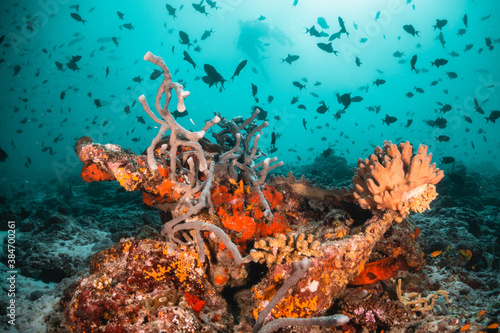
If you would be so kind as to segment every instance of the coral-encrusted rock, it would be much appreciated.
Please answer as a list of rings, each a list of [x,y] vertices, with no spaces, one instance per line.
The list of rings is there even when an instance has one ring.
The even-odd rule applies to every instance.
[[[421,212],[428,208],[430,202],[437,196],[434,185],[438,183],[444,176],[443,171],[436,168],[435,163],[431,165],[432,154],[427,154],[428,146],[420,145],[417,154],[413,154],[413,147],[409,142],[401,143],[397,146],[390,141],[384,141],[383,148],[376,147],[375,153],[365,160],[359,159],[353,180],[353,193],[360,206],[365,209],[373,209],[398,211],[402,216],[406,216],[410,210]]]
[[[278,304],[271,312],[272,318],[299,317],[314,317],[324,315],[332,305],[335,299],[341,295],[352,278],[362,270],[364,264],[368,259],[376,243],[380,241],[384,234],[393,223],[396,216],[393,212],[388,212],[383,216],[377,215],[365,223],[362,232],[340,240],[332,240],[323,242],[318,250],[324,254],[319,257],[311,258],[311,265],[303,277]],[[286,263],[273,267],[262,281],[252,289],[254,295],[255,305],[253,313],[255,318],[265,307],[285,280],[289,278],[292,271],[292,264]]]
[[[150,240],[129,240],[96,254],[91,261],[90,275],[81,279],[71,295],[63,300],[61,306],[64,310],[61,324],[73,332],[139,332],[206,332],[225,331],[232,323],[227,304],[217,293],[206,277],[205,267],[199,263],[198,256],[194,250],[182,246],[175,249],[172,244]]]

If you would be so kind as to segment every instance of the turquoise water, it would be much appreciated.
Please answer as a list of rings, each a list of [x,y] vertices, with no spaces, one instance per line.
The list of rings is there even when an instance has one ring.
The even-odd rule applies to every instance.
[[[267,111],[269,124],[259,144],[266,152],[271,148],[271,132],[277,134],[275,155],[289,165],[295,163],[308,163],[330,146],[354,165],[358,157],[365,157],[386,140],[428,144],[439,166],[448,171],[452,167],[439,162],[442,157],[454,157],[457,162],[476,169],[480,165],[497,170],[500,120],[486,122],[485,117],[495,118],[493,111],[500,109],[500,71],[499,66],[500,34],[499,3],[493,0],[459,1],[351,1],[295,1],[217,1],[215,9],[204,1],[206,15],[196,10],[191,2],[167,1],[177,16],[169,15],[165,1],[48,1],[2,2],[0,74],[2,78],[1,102],[0,148],[8,155],[2,165],[2,180],[26,181],[41,177],[61,182],[79,173],[81,166],[73,151],[76,139],[87,134],[100,143],[115,143],[139,153],[147,147],[157,132],[155,124],[144,112],[137,98],[144,93],[151,106],[161,79],[149,79],[156,67],[142,58],[148,50],[163,58],[177,81],[182,82],[192,95],[186,99],[188,115],[177,120],[189,130],[199,130],[215,111],[226,117],[249,116],[255,104]],[[203,83],[204,64],[211,64],[227,81],[223,89]],[[330,45],[337,54],[321,50],[317,43],[328,44],[330,35],[340,32],[339,16],[345,24],[345,31]],[[336,97],[347,93],[361,101],[352,103],[335,119],[343,108]],[[439,118],[447,119],[446,128],[429,126]],[[313,26],[326,37],[314,37],[305,31]],[[234,79],[230,80],[239,63],[246,60],[247,64]],[[180,30],[188,35],[190,45],[180,44]],[[420,34],[413,36],[402,28],[411,24]],[[199,67],[195,68],[184,59],[185,50]],[[430,64],[444,58],[448,63],[438,68]],[[328,109],[324,114],[316,112],[322,100]],[[289,54],[300,56],[296,61],[283,61]],[[397,118],[393,124],[385,125],[386,116]],[[434,29],[438,19],[447,21],[443,27]],[[452,109],[445,113],[438,111],[448,103]],[[417,58],[413,72],[410,63],[415,54]],[[256,96],[252,96],[252,83],[258,88]],[[206,30],[213,31],[209,37],[201,39]],[[380,105],[379,114],[368,109]],[[301,90],[294,85],[294,81],[306,86]],[[172,101],[169,109],[174,112],[176,103]],[[291,105],[294,95],[300,100]],[[386,81],[377,86],[375,80]],[[444,44],[438,38],[441,31]]]

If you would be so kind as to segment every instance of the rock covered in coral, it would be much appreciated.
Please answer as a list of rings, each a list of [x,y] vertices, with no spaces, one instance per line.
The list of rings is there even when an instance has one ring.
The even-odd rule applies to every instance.
[[[353,180],[353,187],[354,195],[361,207],[365,209],[373,209],[398,211],[402,216],[406,216],[411,210],[421,212],[428,208],[430,202],[437,196],[434,185],[444,177],[443,171],[438,169],[435,164],[431,164],[432,154],[427,154],[428,146],[420,145],[416,154],[413,154],[413,147],[409,142],[401,143],[397,146],[390,141],[385,141],[382,148],[377,146],[374,153],[366,160],[359,159]]]
[[[65,298],[61,305],[63,312],[62,323],[73,332],[109,331],[176,332],[210,332],[226,330],[233,322],[228,313],[228,306],[225,300],[217,294],[214,288],[206,278],[205,266],[200,264],[197,253],[186,247],[176,247],[172,244],[158,241],[146,240],[129,240],[97,253],[91,261],[91,274],[81,279],[70,297]]]

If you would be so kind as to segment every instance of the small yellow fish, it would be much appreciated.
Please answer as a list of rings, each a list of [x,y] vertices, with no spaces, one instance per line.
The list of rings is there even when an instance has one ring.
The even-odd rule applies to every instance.
[[[443,251],[435,251],[431,253],[430,256],[432,258],[439,256]]]

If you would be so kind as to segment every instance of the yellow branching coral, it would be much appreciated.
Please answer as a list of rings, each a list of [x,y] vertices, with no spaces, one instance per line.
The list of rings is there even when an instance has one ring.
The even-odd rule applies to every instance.
[[[353,195],[363,209],[373,209],[398,211],[402,216],[406,216],[411,210],[421,212],[428,208],[429,203],[437,196],[434,185],[438,183],[444,176],[443,171],[437,168],[434,162],[431,166],[432,154],[427,154],[428,146],[420,145],[416,154],[413,154],[413,147],[408,141],[397,146],[390,141],[384,141],[383,148],[376,147],[375,152],[366,160],[359,159],[353,180]]]

